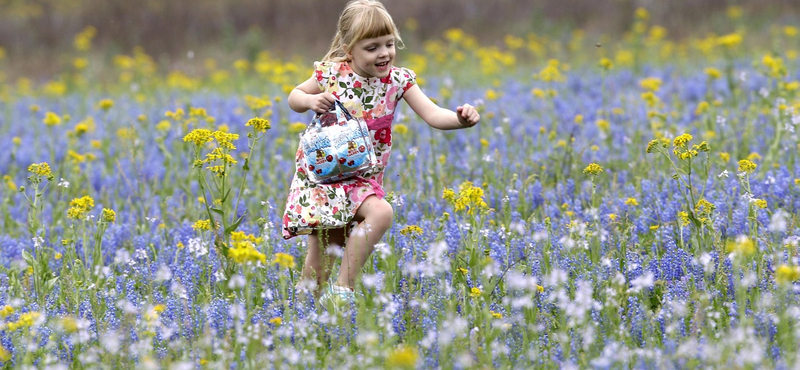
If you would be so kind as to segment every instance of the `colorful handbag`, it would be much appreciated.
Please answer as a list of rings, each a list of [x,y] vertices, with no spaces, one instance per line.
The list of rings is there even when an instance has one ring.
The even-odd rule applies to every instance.
[[[338,99],[328,112],[316,114],[309,125],[300,137],[300,145],[303,152],[303,164],[310,181],[321,184],[327,184],[363,175],[376,166],[377,160],[367,125],[364,120],[358,117],[353,117]]]

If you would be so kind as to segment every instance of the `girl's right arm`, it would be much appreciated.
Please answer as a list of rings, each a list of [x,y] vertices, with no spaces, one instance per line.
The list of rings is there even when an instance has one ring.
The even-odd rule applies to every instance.
[[[336,99],[334,95],[328,92],[324,92],[320,90],[317,80],[313,76],[307,80],[294,88],[289,94],[288,101],[290,108],[296,112],[301,113],[311,110],[318,113],[325,113],[334,104]]]

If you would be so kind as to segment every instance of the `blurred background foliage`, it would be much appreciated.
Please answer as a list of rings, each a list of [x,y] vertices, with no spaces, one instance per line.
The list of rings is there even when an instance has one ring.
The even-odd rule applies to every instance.
[[[69,64],[69,51],[75,49],[76,36],[91,26],[94,30],[91,39],[93,53],[110,62],[115,55],[132,53],[137,50],[153,57],[156,64],[169,70],[201,64],[209,57],[227,64],[239,59],[256,60],[260,52],[269,49],[276,58],[283,59],[299,56],[313,60],[324,54],[333,35],[337,18],[347,0],[147,0],[135,1],[113,0],[0,0],[0,47],[7,59],[3,69],[28,76],[56,74],[60,64]],[[636,8],[648,9],[651,24],[661,26],[668,39],[677,40],[714,33],[721,34],[730,32],[731,10],[747,14],[750,30],[767,30],[771,24],[799,24],[800,4],[797,0],[500,0],[489,1],[465,0],[385,0],[385,4],[400,28],[409,50],[418,51],[424,48],[424,40],[442,37],[446,30],[457,28],[474,37],[480,45],[505,46],[509,34],[523,37],[532,33],[549,36],[552,41],[568,43],[578,28],[589,46],[600,41],[612,43],[633,30]]]

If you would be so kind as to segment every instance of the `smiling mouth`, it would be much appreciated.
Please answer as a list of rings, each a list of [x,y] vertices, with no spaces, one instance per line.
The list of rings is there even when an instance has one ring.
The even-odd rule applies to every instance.
[[[389,62],[390,61],[385,61],[387,62],[377,63],[376,65],[377,67],[382,68],[388,66]]]

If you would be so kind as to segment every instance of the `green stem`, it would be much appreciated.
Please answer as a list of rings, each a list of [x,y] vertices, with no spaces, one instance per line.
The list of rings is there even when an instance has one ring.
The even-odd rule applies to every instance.
[[[246,166],[244,169],[245,172],[242,178],[238,192],[236,201],[234,207],[233,217],[236,218],[238,213],[238,208],[243,191],[244,186],[247,176],[249,173],[249,166]],[[256,135],[251,145],[249,145],[250,150],[247,158],[245,163],[247,164],[252,156],[254,149],[256,144],[261,137]]]

